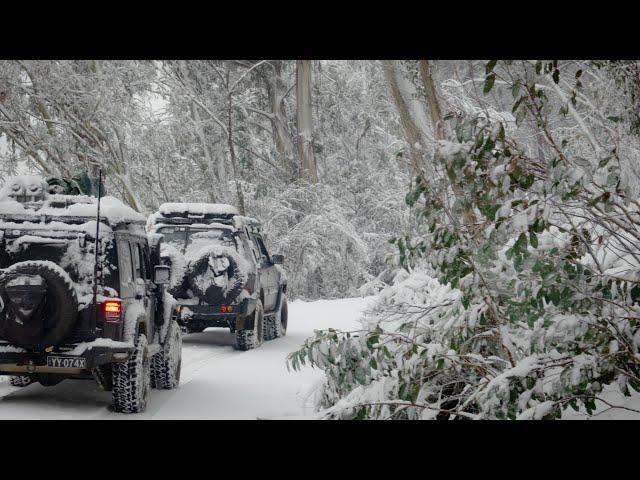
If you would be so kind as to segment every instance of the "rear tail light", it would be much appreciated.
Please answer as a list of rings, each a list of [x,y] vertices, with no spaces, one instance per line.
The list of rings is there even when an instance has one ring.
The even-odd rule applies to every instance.
[[[233,311],[233,307],[231,306],[220,306],[219,310],[220,310],[221,313],[230,313]]]
[[[120,322],[122,315],[122,304],[121,300],[117,299],[109,299],[102,303],[102,311],[106,322]]]

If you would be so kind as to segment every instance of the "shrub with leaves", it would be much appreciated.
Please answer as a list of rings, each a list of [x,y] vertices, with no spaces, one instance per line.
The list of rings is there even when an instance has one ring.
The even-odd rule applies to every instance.
[[[587,93],[580,82],[581,73],[574,71],[569,92],[557,62],[491,62],[487,66],[484,93],[488,95],[499,82],[511,91],[516,122],[533,121],[548,147],[549,156],[533,155],[508,133],[498,117],[484,114],[449,114],[449,139],[438,142],[435,155],[427,162],[427,173],[418,175],[406,201],[417,213],[422,229],[421,234],[394,239],[405,271],[364,317],[361,332],[319,331],[289,358],[294,369],[308,362],[328,374],[317,404],[328,418],[475,418],[522,419],[559,418],[567,407],[593,412],[603,386],[615,383],[626,394],[640,389],[640,202],[630,196],[620,173],[620,159],[615,142],[591,124],[576,98]],[[559,139],[551,121],[564,121],[581,134]]]

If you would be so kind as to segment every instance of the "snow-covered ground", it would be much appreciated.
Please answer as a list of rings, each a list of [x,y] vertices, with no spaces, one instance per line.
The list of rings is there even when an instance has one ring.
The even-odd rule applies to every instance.
[[[314,329],[336,328],[345,330],[358,328],[357,319],[363,309],[373,298],[369,297],[337,300],[323,300],[312,302],[294,301],[289,304],[289,325],[286,337],[266,342],[258,349],[242,353],[233,348],[234,337],[227,329],[211,329],[199,334],[185,335],[183,339],[182,370],[180,386],[174,391],[152,390],[149,407],[145,413],[136,415],[117,414],[110,410],[110,393],[102,391],[93,381],[67,380],[53,387],[44,387],[37,384],[22,388],[11,387],[6,377],[0,377],[0,419],[216,419],[299,418],[313,415],[312,402],[308,394],[323,377],[320,371],[309,368],[299,372],[288,371],[284,362],[288,353],[298,348]]]

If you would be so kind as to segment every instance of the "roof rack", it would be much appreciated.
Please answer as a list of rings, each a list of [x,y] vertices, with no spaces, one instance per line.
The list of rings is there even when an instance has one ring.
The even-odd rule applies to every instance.
[[[33,195],[25,197],[23,193],[26,189],[20,190],[20,183],[14,179],[1,190],[0,199],[0,218],[3,222],[43,224],[53,222],[58,222],[66,224],[81,224],[96,220],[97,198],[85,195],[65,195],[42,192],[37,196]],[[145,225],[146,218],[140,214],[113,197],[103,197],[100,219],[102,223],[115,227],[125,224]],[[14,195],[14,190],[19,193]]]

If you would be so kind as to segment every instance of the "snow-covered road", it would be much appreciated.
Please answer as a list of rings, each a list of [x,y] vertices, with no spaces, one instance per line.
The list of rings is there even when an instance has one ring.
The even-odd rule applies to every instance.
[[[336,300],[324,300],[313,302],[294,301],[289,304],[290,314],[287,336],[265,343],[258,349],[246,352],[236,351],[233,347],[234,336],[226,329],[211,329],[199,334],[185,335],[183,339],[183,362],[180,386],[174,391],[152,390],[149,407],[145,413],[136,415],[116,414],[110,410],[110,393],[102,391],[93,381],[67,380],[53,387],[43,387],[37,384],[22,388],[11,387],[6,377],[0,377],[0,419],[245,419],[268,418],[298,418],[313,414],[311,399],[307,398],[309,390],[321,379],[320,371],[307,368],[300,372],[288,372],[284,359],[288,353],[298,348],[314,329],[335,328],[346,330],[358,328],[357,318],[364,307],[371,301],[370,297]]]

